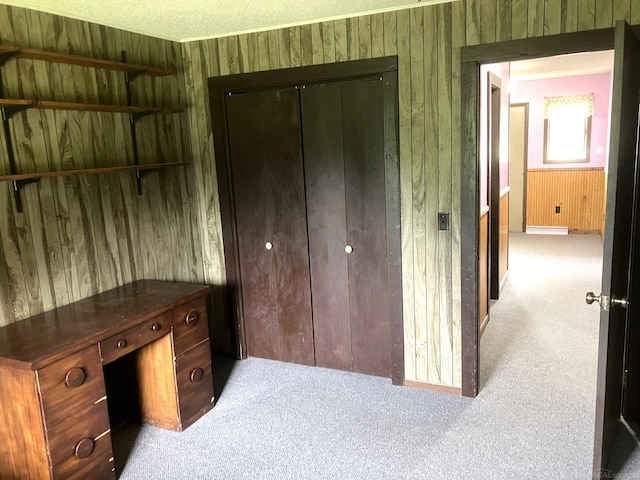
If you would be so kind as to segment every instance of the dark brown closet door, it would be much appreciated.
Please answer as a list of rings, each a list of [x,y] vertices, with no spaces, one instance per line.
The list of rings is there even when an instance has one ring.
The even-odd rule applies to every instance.
[[[309,233],[309,248],[313,301],[314,329],[317,365],[346,369],[369,374],[391,377],[386,231],[386,216],[384,164],[384,128],[382,80],[371,80],[309,87],[302,90],[301,95]]]
[[[237,226],[241,292],[246,330],[248,355],[305,364],[314,365],[313,330],[311,312],[308,247],[298,97],[294,88],[232,95],[226,98],[226,105],[230,160]]]

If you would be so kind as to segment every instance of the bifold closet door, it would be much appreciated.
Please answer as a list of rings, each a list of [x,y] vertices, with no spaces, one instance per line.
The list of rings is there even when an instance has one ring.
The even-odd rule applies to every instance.
[[[391,377],[391,347],[388,305],[387,237],[386,222],[383,92],[382,80],[377,79],[309,86],[301,90],[301,101],[310,266],[313,301],[314,333],[316,365],[343,369],[386,377]]]
[[[231,172],[237,228],[241,294],[243,307],[248,355],[298,363],[314,365],[314,355],[304,181],[298,95],[294,88],[236,94],[225,97]]]

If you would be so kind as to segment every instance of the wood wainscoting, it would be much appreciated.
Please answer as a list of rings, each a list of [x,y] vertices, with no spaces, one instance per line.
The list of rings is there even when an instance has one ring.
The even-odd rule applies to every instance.
[[[500,193],[500,201],[499,205],[500,211],[499,218],[500,222],[499,227],[499,274],[500,290],[505,282],[508,270],[509,238],[509,198],[510,188],[506,186]]]
[[[478,314],[479,330],[481,334],[486,326],[489,315],[489,294],[488,275],[489,243],[488,233],[489,223],[489,207],[487,206],[480,212],[479,235],[479,276],[478,280],[479,296],[479,305]]]
[[[527,174],[527,199],[526,216],[527,226],[549,226],[568,227],[570,232],[601,233],[605,204],[605,174],[603,168],[590,168],[588,169],[541,169],[529,170]],[[556,212],[559,206],[559,213]]]

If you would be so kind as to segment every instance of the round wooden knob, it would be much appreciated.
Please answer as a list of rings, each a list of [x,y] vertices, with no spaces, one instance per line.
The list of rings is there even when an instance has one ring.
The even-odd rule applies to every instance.
[[[151,330],[155,332],[160,331],[162,327],[161,324],[157,323],[153,323],[151,327]]]
[[[81,386],[85,381],[87,376],[85,370],[80,367],[75,367],[70,369],[65,376],[65,385],[70,388],[77,387]]]
[[[202,368],[196,368],[191,371],[190,378],[191,382],[198,382],[203,379],[204,372]]]
[[[199,313],[196,311],[191,311],[186,315],[185,319],[185,323],[189,326],[193,326],[197,324],[199,320]]]
[[[92,453],[94,449],[95,441],[89,438],[83,438],[75,447],[74,452],[75,456],[79,459],[84,459],[89,457]]]
[[[127,345],[127,344],[126,340],[122,339],[123,340],[119,340],[116,345],[118,349],[119,348],[122,349],[126,347]]]

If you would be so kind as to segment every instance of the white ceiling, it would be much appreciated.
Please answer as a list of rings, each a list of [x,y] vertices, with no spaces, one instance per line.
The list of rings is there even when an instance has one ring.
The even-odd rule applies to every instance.
[[[607,51],[592,52],[563,55],[542,58],[515,62],[511,62],[510,80],[516,82],[562,77],[613,72],[613,60],[614,54],[612,49]]]
[[[92,22],[129,31],[181,42],[258,31],[303,24],[421,6],[428,4],[443,3],[458,0],[1,0],[0,3],[17,6]]]

